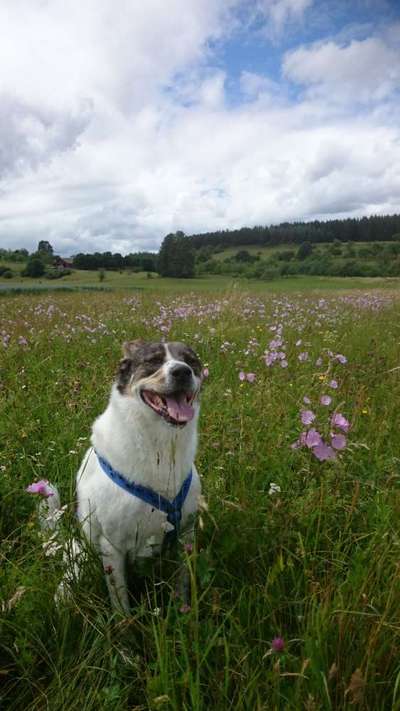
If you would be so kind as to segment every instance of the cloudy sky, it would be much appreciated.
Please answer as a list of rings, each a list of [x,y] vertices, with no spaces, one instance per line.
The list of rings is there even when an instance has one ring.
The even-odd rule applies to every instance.
[[[180,229],[188,233],[276,222],[400,212],[400,2],[392,0],[113,0],[0,0],[0,246],[35,248],[39,239],[49,239],[57,252],[67,256],[80,251],[119,251],[156,250],[166,233]]]

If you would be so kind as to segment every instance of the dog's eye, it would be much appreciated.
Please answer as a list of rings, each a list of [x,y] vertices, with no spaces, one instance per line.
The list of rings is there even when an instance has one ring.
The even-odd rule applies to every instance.
[[[153,353],[153,354],[146,356],[143,360],[145,366],[150,367],[154,369],[157,369],[161,367],[164,361],[164,354],[160,353]]]
[[[193,353],[187,352],[184,356],[184,360],[193,370],[197,375],[200,374],[201,370],[201,364],[199,360],[195,354]]]

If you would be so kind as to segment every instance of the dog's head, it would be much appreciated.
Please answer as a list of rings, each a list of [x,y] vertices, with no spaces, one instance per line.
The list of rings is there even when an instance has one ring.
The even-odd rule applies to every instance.
[[[172,426],[183,427],[195,417],[199,408],[199,402],[198,397],[202,380],[202,365],[196,353],[188,346],[179,342],[164,343],[158,342],[145,342],[140,340],[123,343],[123,350],[124,357],[120,364],[117,376],[117,389],[122,396],[132,398],[155,417],[159,417]]]

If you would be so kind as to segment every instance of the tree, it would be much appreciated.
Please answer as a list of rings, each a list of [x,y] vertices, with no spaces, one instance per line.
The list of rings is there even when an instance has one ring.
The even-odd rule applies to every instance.
[[[195,255],[189,239],[180,231],[173,234],[168,234],[164,239],[159,251],[158,262],[158,271],[161,276],[183,278],[193,277],[195,272]]]
[[[46,240],[40,240],[38,244],[38,250],[37,250],[40,254],[40,252],[44,253],[48,255],[53,255],[53,248],[51,244]]]
[[[28,261],[26,267],[22,273],[23,276],[28,276],[34,278],[42,277],[45,272],[45,266],[43,262],[40,258],[36,256],[31,256]]]
[[[308,242],[303,242],[302,245],[301,243],[297,252],[297,257],[299,260],[303,260],[310,256],[313,250],[313,246]]]
[[[252,257],[250,253],[246,250],[240,250],[234,255],[234,259],[237,261],[244,262],[250,262],[252,261]]]

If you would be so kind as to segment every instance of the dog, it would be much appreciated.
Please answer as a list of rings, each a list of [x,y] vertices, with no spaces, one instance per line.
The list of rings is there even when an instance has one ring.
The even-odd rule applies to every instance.
[[[202,380],[202,365],[196,353],[188,346],[179,342],[162,343],[134,340],[123,344],[123,355],[106,409],[95,421],[92,429],[91,446],[86,453],[77,475],[77,516],[86,537],[101,556],[112,607],[128,614],[130,610],[125,566],[139,558],[159,554],[166,542],[179,538],[188,545],[193,541],[195,517],[200,504],[201,484],[194,462],[197,445],[197,430]],[[66,586],[66,580],[60,584],[59,597],[63,596]]]

